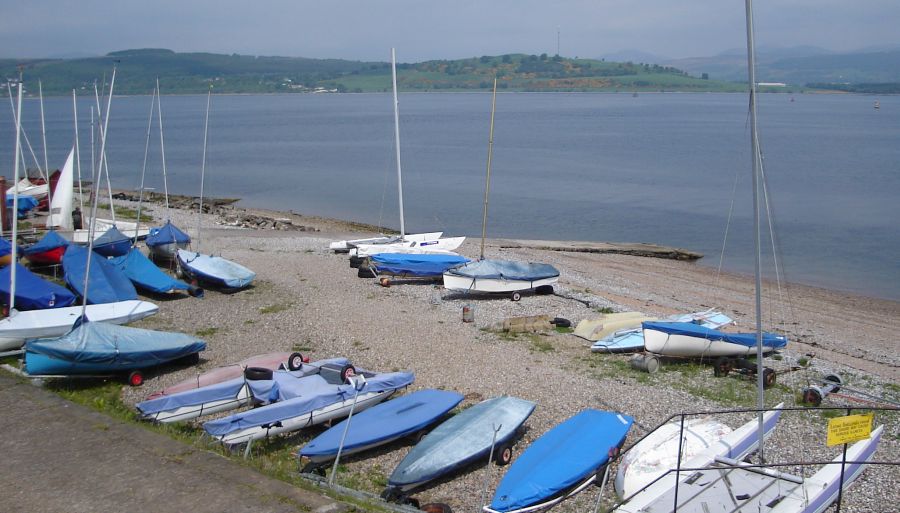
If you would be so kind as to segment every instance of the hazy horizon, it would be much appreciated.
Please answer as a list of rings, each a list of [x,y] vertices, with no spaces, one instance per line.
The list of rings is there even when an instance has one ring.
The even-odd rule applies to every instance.
[[[690,0],[675,4],[661,0],[592,2],[579,0],[555,4],[526,0],[437,2],[347,0],[343,2],[291,2],[276,0],[260,4],[202,0],[186,3],[164,0],[154,3],[122,2],[116,5],[92,0],[75,3],[52,0],[36,3],[16,3],[0,0],[4,15],[0,20],[0,51],[8,58],[38,58],[99,55],[126,49],[163,48],[175,51],[370,61],[387,61],[393,46],[401,63],[513,53],[542,54],[589,58],[621,53],[650,54],[672,59],[710,56],[746,46],[743,2],[725,3],[714,0]],[[838,54],[874,46],[897,45],[895,20],[900,19],[900,2],[870,0],[862,6],[834,0],[787,0],[775,4],[755,3],[754,14],[757,45],[775,48],[815,46]]]

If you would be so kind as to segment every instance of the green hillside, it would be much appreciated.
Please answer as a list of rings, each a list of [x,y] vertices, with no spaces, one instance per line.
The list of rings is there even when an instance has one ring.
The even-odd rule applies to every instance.
[[[46,95],[68,95],[74,87],[81,94],[92,93],[94,83],[108,77],[114,64],[118,68],[116,86],[117,94],[147,94],[159,76],[166,94],[205,92],[211,83],[219,93],[263,93],[308,92],[318,89],[342,92],[366,92],[385,91],[391,88],[390,63],[339,60],[194,53],[178,53],[162,49],[142,49],[114,52],[102,57],[71,59],[0,59],[0,73],[7,79],[16,78],[20,68],[24,73],[27,90],[33,94],[37,91],[36,82],[41,80]],[[671,67],[541,55],[510,54],[458,60],[440,60],[411,64],[398,64],[399,89],[410,91],[451,91],[489,89],[496,75],[501,89],[520,91],[736,91],[744,89],[741,85],[697,78]]]

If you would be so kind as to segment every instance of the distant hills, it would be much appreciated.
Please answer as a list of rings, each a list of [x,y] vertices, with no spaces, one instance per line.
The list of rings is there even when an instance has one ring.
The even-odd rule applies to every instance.
[[[81,94],[93,94],[93,84],[111,73],[113,65],[117,66],[116,94],[148,94],[159,76],[164,94],[187,93],[204,93],[212,84],[217,92],[234,93],[323,92],[370,92],[391,90],[390,63],[340,60],[197,53],[178,53],[164,49],[138,49],[114,52],[102,57],[84,57],[68,59],[0,59],[0,74],[7,79],[16,78],[20,66],[24,73],[27,91],[36,92],[36,80],[41,80],[44,93],[48,95],[70,94],[73,87]],[[494,76],[498,77],[498,87],[505,90],[522,91],[735,91],[744,89],[743,85],[698,78],[671,66],[614,62],[543,55],[510,54],[454,60],[438,60],[398,65],[398,82],[401,90],[434,91],[482,90],[491,88]]]
[[[110,74],[115,63],[117,70],[116,94],[149,94],[159,76],[164,94],[203,93],[211,86],[219,93],[359,92],[389,91],[391,87],[390,63],[345,60],[202,53],[179,53],[164,49],[135,49],[113,52],[104,56],[81,56],[70,58],[0,59],[0,75],[12,80],[23,70],[28,91],[33,94],[40,79],[46,95],[68,95],[74,87],[81,94],[93,94],[93,84]],[[489,90],[496,75],[500,89],[514,91],[617,91],[630,92],[659,91],[730,92],[746,90],[746,56],[744,50],[733,50],[710,57],[651,62],[663,58],[631,49],[597,59],[564,58],[560,56],[516,54],[398,64],[398,82],[401,90],[426,91]],[[757,76],[760,82],[785,83],[788,87],[771,90],[799,91],[813,88],[855,92],[900,93],[900,47],[871,48],[857,53],[837,54],[815,47],[795,47],[783,49],[763,49],[759,52]]]
[[[760,49],[757,56],[757,77],[760,82],[781,82],[794,86],[843,90],[862,91],[874,87],[882,92],[900,93],[900,47],[889,47],[871,48],[852,53],[835,53],[821,48],[805,46],[804,47]],[[747,72],[746,50],[731,50],[712,57],[664,60],[661,64],[678,68],[692,74],[707,73],[711,79],[726,81],[737,81],[746,80]]]

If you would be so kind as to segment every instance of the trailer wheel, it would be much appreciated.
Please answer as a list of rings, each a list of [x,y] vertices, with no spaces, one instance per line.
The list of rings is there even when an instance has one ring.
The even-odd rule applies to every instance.
[[[452,508],[448,504],[444,503],[427,503],[420,506],[419,510],[429,513],[453,513]]]
[[[501,444],[497,449],[494,455],[494,460],[496,465],[501,466],[507,465],[511,462],[513,454],[513,450],[511,444]]]
[[[811,387],[809,388],[805,388],[802,392],[802,401],[805,403],[810,404],[817,407],[821,405],[823,399],[822,395],[819,390],[815,387]]]
[[[832,384],[833,388],[832,392],[835,393],[839,392],[841,388],[840,387],[843,383],[842,379],[836,374],[829,374],[824,377],[823,380],[825,383]]]
[[[129,385],[133,387],[141,386],[144,382],[144,378],[142,372],[137,370],[131,372],[128,376],[127,380]]]
[[[776,373],[773,369],[766,367],[763,371],[763,388],[767,389],[774,385],[776,381]]]
[[[511,299],[513,302],[517,302],[521,300],[521,293],[517,291],[516,292],[512,292],[511,297]]]
[[[554,289],[552,285],[542,285],[535,288],[535,293],[538,295],[550,295],[554,293]]]
[[[296,371],[301,369],[305,360],[302,354],[298,352],[293,352],[288,358],[287,362],[288,370],[292,371]]]
[[[730,360],[726,357],[718,357],[714,363],[714,367],[713,368],[715,377],[724,377],[728,375],[732,368],[732,364]]]

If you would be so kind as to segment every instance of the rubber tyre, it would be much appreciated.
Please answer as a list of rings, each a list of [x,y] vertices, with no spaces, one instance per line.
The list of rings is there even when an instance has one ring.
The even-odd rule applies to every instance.
[[[542,285],[535,288],[535,294],[540,295],[551,295],[554,293],[554,289],[552,285]]]
[[[509,464],[512,460],[513,452],[513,447],[509,444],[503,444],[496,449],[494,455],[494,461],[497,466],[505,466]]]
[[[369,267],[365,266],[358,266],[357,276],[360,278],[373,278],[378,277]]]
[[[726,357],[720,357],[715,360],[713,367],[714,375],[716,377],[724,377],[728,375],[731,370],[731,364],[730,360]]]
[[[511,299],[513,302],[517,302],[521,300],[521,293],[517,291],[518,292],[513,292],[511,295]]]
[[[244,371],[244,376],[246,380],[273,380],[273,372],[271,369],[260,367],[247,367]]]
[[[557,327],[567,328],[571,327],[572,324],[570,320],[564,318],[556,317],[551,322],[551,324],[553,324]]]
[[[444,503],[428,503],[421,505],[419,509],[427,513],[453,513],[452,508],[448,504]]]
[[[835,393],[839,392],[842,388],[838,385],[842,385],[843,383],[842,379],[836,374],[829,374],[824,377],[823,380],[826,384],[831,384],[835,387],[831,392]]]
[[[287,364],[288,370],[293,371],[301,370],[304,362],[304,358],[302,354],[298,352],[294,352],[288,357]]]
[[[763,371],[763,388],[767,389],[773,386],[776,382],[776,378],[777,374],[773,369],[766,367]]]
[[[130,372],[127,379],[129,386],[135,387],[143,385],[144,380],[142,372],[138,370]]]
[[[355,256],[350,256],[349,259],[350,267],[353,268],[359,268],[363,260],[361,257]]]
[[[802,391],[802,399],[803,403],[809,404],[816,407],[820,406],[822,402],[823,398],[821,394],[817,389],[813,388],[807,388]]]

